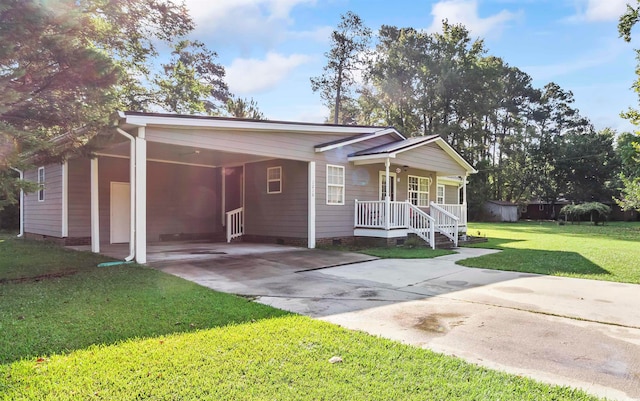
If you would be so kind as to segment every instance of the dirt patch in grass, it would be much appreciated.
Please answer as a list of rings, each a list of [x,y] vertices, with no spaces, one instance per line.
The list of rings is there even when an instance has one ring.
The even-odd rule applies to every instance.
[[[42,274],[34,276],[29,277],[7,278],[0,279],[0,284],[17,283],[35,282],[70,276],[77,274],[79,272],[76,270],[71,270],[69,271],[65,271]]]

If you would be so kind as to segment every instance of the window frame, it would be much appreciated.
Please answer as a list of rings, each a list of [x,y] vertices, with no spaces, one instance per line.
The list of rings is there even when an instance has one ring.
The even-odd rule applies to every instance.
[[[267,194],[278,194],[282,193],[283,188],[282,177],[282,166],[276,166],[272,167],[268,167],[266,172],[266,176]],[[274,179],[270,178],[270,171],[278,171],[278,178]],[[271,184],[276,182],[278,183],[278,191],[271,191]]]
[[[430,203],[430,191],[431,181],[432,181],[430,177],[419,176],[413,175],[407,175],[407,191],[408,199],[410,203],[417,207],[429,207]],[[415,190],[411,190],[411,181],[412,177],[418,179],[417,185],[419,189]],[[427,180],[427,191],[420,191],[420,180]],[[426,194],[426,204],[420,204],[420,194]],[[413,203],[413,200],[411,196],[412,193],[416,193],[416,203]]]
[[[42,166],[38,168],[37,172],[37,176],[38,190],[37,192],[38,202],[44,202],[45,200],[45,168],[46,167]]]
[[[326,204],[332,206],[337,206],[344,205],[345,203],[346,194],[345,167],[340,165],[326,164]],[[331,168],[335,168],[341,171],[341,178],[342,183],[340,184],[330,182],[330,176],[329,172]],[[341,200],[337,202],[332,202],[330,199],[330,188],[340,188],[340,196]]]
[[[437,184],[436,189],[436,204],[446,204],[446,189],[445,184]],[[441,200],[443,201],[440,201],[440,196],[439,192],[441,188],[442,189],[442,193]]]

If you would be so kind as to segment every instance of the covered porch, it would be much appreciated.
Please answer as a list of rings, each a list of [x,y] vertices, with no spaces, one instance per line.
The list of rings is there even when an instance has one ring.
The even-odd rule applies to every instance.
[[[400,238],[414,233],[433,248],[436,248],[436,235],[439,234],[449,239],[457,248],[459,236],[467,233],[467,175],[477,172],[465,160],[438,136],[430,136],[409,139],[401,144],[389,144],[350,155],[349,160],[356,165],[385,165],[380,178],[380,195],[378,200],[358,199],[354,200],[354,236],[389,238]],[[405,190],[406,196],[403,201],[402,195]]]

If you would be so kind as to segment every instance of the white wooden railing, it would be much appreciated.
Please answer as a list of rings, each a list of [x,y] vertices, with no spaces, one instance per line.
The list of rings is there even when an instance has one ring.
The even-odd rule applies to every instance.
[[[228,244],[234,239],[240,237],[244,234],[244,212],[243,207],[227,212],[226,213],[226,236]]]
[[[385,216],[385,201],[361,201],[355,200],[355,209],[354,226],[364,228],[385,228],[386,221]],[[389,229],[406,228],[408,223],[407,218],[408,207],[407,202],[402,202],[390,201],[389,224]]]
[[[407,219],[409,223],[407,227],[410,231],[417,235],[429,244],[432,249],[435,249],[435,228],[436,224],[435,219],[431,216],[407,201]]]
[[[434,202],[430,202],[430,214],[435,220],[436,230],[454,242],[454,246],[458,247],[459,218]]]
[[[438,204],[430,202],[429,214],[415,206],[408,201],[402,202],[392,201],[389,205],[389,215],[388,228],[385,216],[385,201],[361,201],[355,200],[355,208],[354,227],[359,228],[386,229],[407,229],[421,237],[433,247],[435,247],[435,230],[451,240],[457,248],[458,238],[461,227],[466,227],[467,219],[466,205]]]
[[[458,225],[466,227],[467,223],[467,208],[466,204],[437,204],[437,206],[445,210],[455,216],[459,218]]]

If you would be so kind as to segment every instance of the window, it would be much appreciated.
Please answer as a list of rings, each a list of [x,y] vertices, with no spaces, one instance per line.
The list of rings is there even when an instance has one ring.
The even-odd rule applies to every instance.
[[[436,203],[439,204],[445,204],[445,186],[442,184],[438,184],[437,186]]]
[[[345,199],[345,171],[343,166],[327,165],[327,184],[326,199],[327,205],[344,205]]]
[[[282,192],[282,167],[273,167],[267,168],[267,194],[277,194]]]
[[[45,200],[45,171],[44,167],[39,167],[38,170],[37,181],[38,179],[38,201],[41,202]]]
[[[414,205],[420,207],[429,207],[429,194],[430,178],[424,177],[413,176],[409,175],[408,178],[408,197],[410,202]]]

